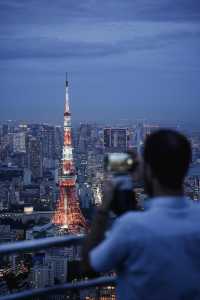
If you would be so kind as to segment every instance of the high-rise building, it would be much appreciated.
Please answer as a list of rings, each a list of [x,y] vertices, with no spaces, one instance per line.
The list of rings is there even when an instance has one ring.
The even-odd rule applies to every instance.
[[[60,126],[56,126],[55,129],[55,159],[60,160],[62,157],[62,153],[63,137],[63,128]]]
[[[78,131],[78,143],[77,148],[78,146],[78,152],[82,153],[86,153],[87,152],[91,142],[91,125],[87,124],[81,124]]]
[[[9,126],[7,124],[3,124],[2,127],[2,135],[5,136],[9,133]]]
[[[68,261],[66,256],[61,252],[61,254],[58,250],[57,252],[53,251],[56,253],[51,253],[46,255],[45,260],[46,264],[48,265],[52,265],[53,272],[54,276],[54,279],[58,281],[60,283],[65,283],[67,280],[67,271]]]
[[[52,222],[66,229],[68,232],[76,234],[87,228],[86,223],[84,218],[81,212],[77,195],[76,182],[76,175],[73,158],[72,136],[71,121],[71,115],[69,107],[68,79],[66,79],[65,109],[64,114],[64,141],[62,157],[61,166],[61,174],[59,180],[59,184],[60,194],[55,213]]]
[[[143,148],[144,138],[144,127],[143,123],[138,123],[135,130],[134,139],[134,146],[138,153],[141,153]]]
[[[128,135],[127,128],[104,128],[104,148],[105,152],[123,152],[127,150],[128,142]]]
[[[50,126],[50,125],[43,124],[41,128],[41,134],[40,132],[41,138],[42,148],[43,156],[44,158],[53,159],[54,159],[55,155],[55,131],[54,126]]]
[[[32,287],[37,288],[43,288],[47,286],[53,286],[54,284],[54,279],[53,264],[49,263],[48,264],[42,265],[38,265],[33,267],[31,271],[31,283]]]
[[[16,153],[26,153],[26,133],[24,132],[17,132],[19,133],[15,133],[13,137],[13,151]]]
[[[39,177],[42,177],[42,157],[41,144],[39,140],[37,138],[33,137],[29,137],[28,148],[28,166],[32,173],[32,178],[35,179]]]

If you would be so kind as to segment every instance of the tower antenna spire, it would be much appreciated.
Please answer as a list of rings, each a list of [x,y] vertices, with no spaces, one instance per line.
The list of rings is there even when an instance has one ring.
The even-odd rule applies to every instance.
[[[68,78],[68,74],[66,71],[66,79],[65,94],[65,114],[67,113],[71,113],[69,111],[69,89]]]

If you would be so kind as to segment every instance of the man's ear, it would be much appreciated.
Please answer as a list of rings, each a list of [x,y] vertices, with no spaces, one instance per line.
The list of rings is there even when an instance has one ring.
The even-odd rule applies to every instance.
[[[149,164],[148,165],[147,163],[146,168],[145,170],[148,181],[151,182],[152,188],[154,193],[155,191],[156,190],[157,190],[160,185],[160,184],[152,171],[152,170]]]
[[[147,179],[148,179],[149,183],[150,181],[152,185],[153,190],[154,189],[158,182],[153,172],[152,171],[152,170],[149,164],[146,164],[145,167],[144,171]]]
[[[154,179],[153,178],[153,176],[151,168],[149,164],[145,164],[144,167],[144,171],[146,175],[146,177],[150,180]]]

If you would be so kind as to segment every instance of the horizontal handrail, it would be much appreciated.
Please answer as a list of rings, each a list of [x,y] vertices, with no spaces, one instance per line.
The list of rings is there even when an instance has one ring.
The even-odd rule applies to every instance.
[[[84,236],[65,235],[63,236],[51,237],[39,239],[29,240],[10,243],[3,244],[1,245],[0,243],[0,255],[5,255],[24,252],[29,251],[34,251],[47,248],[52,247],[66,246],[72,244],[79,244],[83,241],[84,237]]]
[[[58,285],[51,287],[47,288],[33,289],[27,291],[19,292],[14,294],[6,295],[2,297],[0,297],[0,300],[17,300],[32,299],[33,297],[45,295],[61,295],[65,293],[66,291],[71,290],[78,290],[99,286],[106,286],[110,285],[114,286],[115,285],[116,277],[102,277],[94,279],[85,281],[80,281],[76,283],[67,283],[62,285]]]
[[[0,297],[0,300],[16,300],[31,299],[34,297],[45,295],[53,295],[57,294],[61,295],[65,293],[66,291],[71,290],[77,290],[84,289],[97,286],[106,286],[110,285],[115,286],[116,277],[100,277],[98,278],[89,280],[81,281],[74,283],[68,283],[60,285],[56,285],[52,287],[33,289],[19,292],[7,295]],[[71,235],[67,235],[63,236],[59,236],[46,238],[22,241],[4,244],[0,245],[0,255],[8,255],[16,253],[22,253],[28,251],[34,251],[47,248],[54,247],[73,245],[82,243],[84,239],[84,235],[77,236]]]

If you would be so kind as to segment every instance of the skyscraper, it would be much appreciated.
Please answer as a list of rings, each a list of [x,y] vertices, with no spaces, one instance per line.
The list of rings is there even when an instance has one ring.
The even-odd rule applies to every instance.
[[[53,159],[55,158],[55,130],[54,126],[50,126],[50,125],[43,124],[41,130],[41,134],[42,148],[43,156],[44,158]]]
[[[14,134],[13,139],[13,148],[14,152],[19,153],[26,153],[26,133],[24,132],[18,132]]]
[[[106,152],[123,152],[127,150],[127,141],[128,137],[127,128],[104,128],[104,148]]]
[[[69,107],[68,81],[66,78],[65,110],[64,111],[64,141],[62,157],[61,166],[61,174],[59,180],[59,184],[60,194],[55,213],[53,217],[53,223],[59,225],[64,228],[70,233],[77,234],[86,229],[86,222],[81,212],[79,205],[76,188],[76,176],[73,158],[72,136],[71,123],[71,115]]]
[[[32,173],[32,178],[35,179],[39,177],[42,177],[42,155],[41,144],[39,140],[34,137],[30,136],[29,138],[28,147],[28,166]]]

